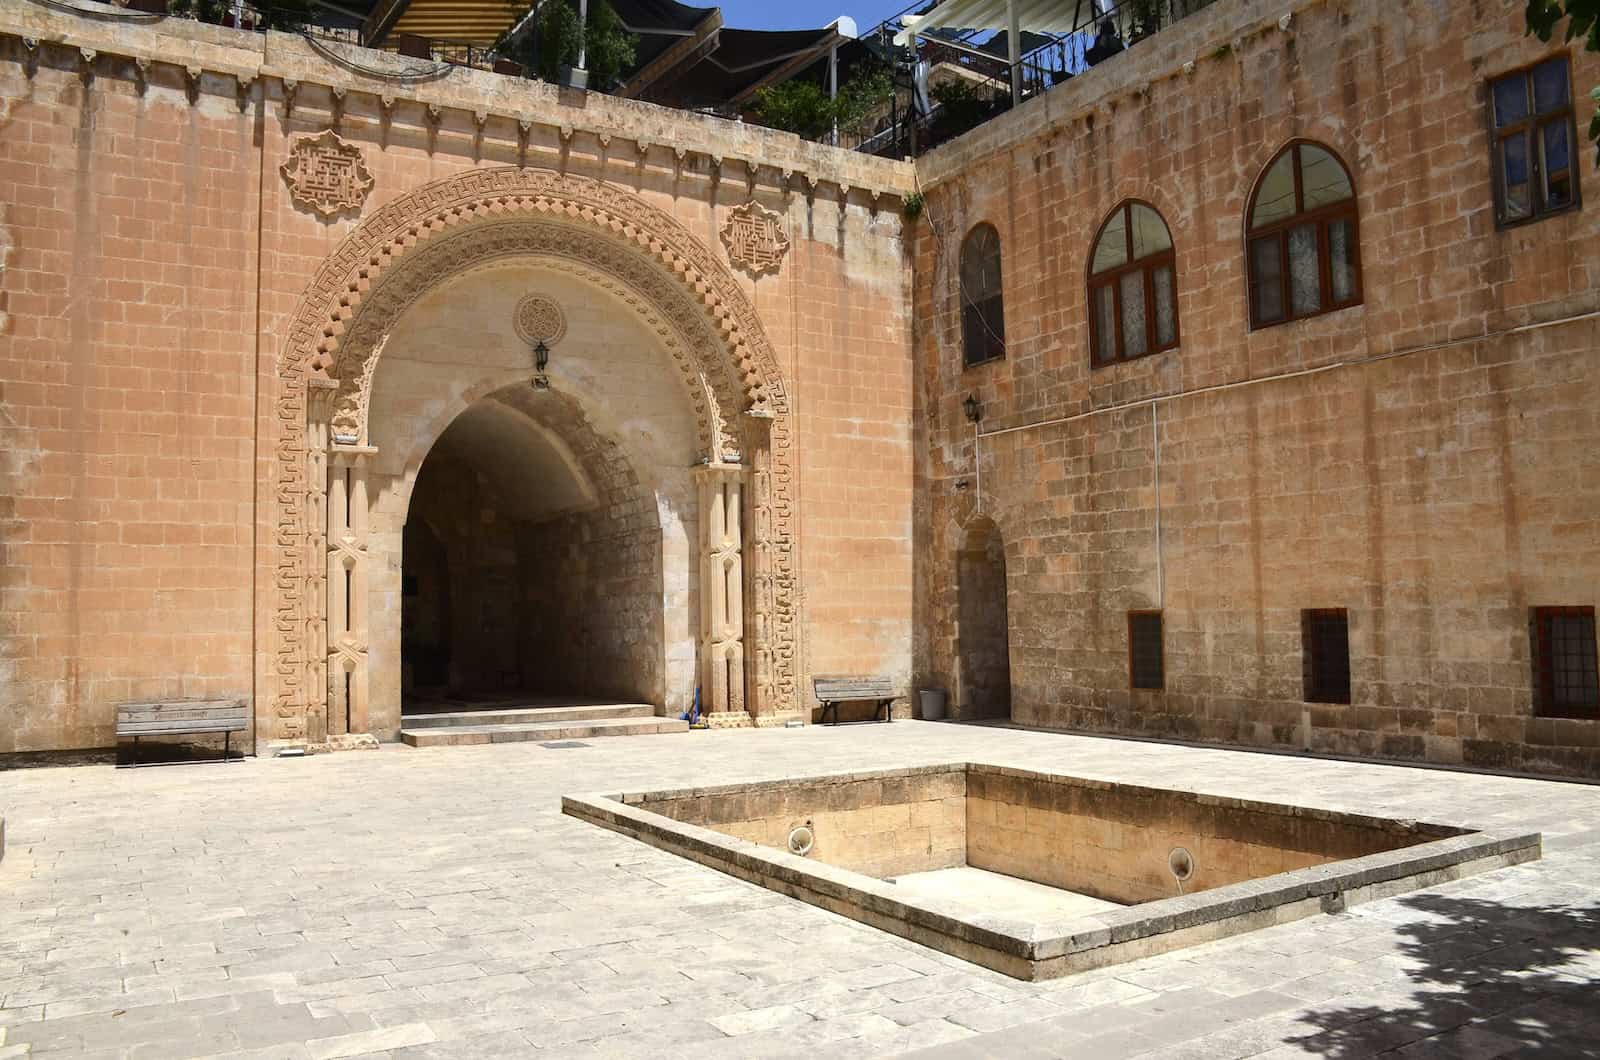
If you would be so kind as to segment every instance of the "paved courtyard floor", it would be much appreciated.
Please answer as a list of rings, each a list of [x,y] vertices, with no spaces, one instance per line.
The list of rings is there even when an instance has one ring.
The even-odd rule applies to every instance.
[[[0,873],[0,1056],[515,1056],[873,1056],[923,1051],[952,1056],[1352,1057],[1392,1051],[1406,1057],[1600,1056],[1600,787],[911,721],[904,724],[613,738],[562,750],[527,744],[375,752],[122,771],[103,766],[0,772],[0,807],[10,834]],[[1544,860],[1354,909],[1048,983],[1024,984],[772,893],[559,813],[561,793],[687,785],[965,759],[1342,809],[1543,830]]]

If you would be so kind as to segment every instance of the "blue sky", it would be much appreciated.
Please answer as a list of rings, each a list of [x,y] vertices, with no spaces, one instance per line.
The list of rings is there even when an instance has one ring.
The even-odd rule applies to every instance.
[[[813,28],[828,24],[841,15],[849,15],[855,20],[861,32],[866,32],[887,17],[898,12],[909,4],[911,0],[721,0],[724,22],[729,27],[765,29]],[[683,0],[697,6],[717,5],[717,0]]]

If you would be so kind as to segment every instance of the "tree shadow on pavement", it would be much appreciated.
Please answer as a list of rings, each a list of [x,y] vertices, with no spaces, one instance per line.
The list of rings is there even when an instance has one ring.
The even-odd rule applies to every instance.
[[[1344,1059],[1394,1052],[1395,1056],[1468,1058],[1512,1056],[1600,1057],[1600,901],[1581,907],[1534,907],[1426,893],[1399,900],[1399,904],[1422,916],[1395,929],[1403,940],[1394,952],[1410,985],[1409,998],[1400,1004],[1335,1007],[1325,1003],[1298,1018],[1319,1028],[1317,1032],[1289,1040],[1307,1052]]]

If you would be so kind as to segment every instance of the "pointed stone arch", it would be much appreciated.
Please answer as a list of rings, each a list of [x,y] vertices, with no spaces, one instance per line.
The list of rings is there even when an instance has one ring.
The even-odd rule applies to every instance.
[[[763,720],[794,708],[796,624],[792,477],[793,435],[788,395],[773,348],[750,300],[717,255],[671,216],[630,193],[588,178],[535,169],[495,168],[453,176],[394,199],[362,222],[316,273],[293,318],[278,363],[272,468],[275,568],[264,634],[273,644],[273,664],[261,702],[259,731],[269,739],[299,741],[338,733],[343,726],[327,723],[329,696],[364,696],[365,482],[368,395],[384,344],[384,322],[430,285],[497,255],[560,256],[617,292],[660,333],[685,374],[700,423],[708,497],[716,497],[718,540],[704,546],[721,571],[743,569],[742,598],[715,613],[739,625],[741,643],[729,644],[730,627],[702,632],[702,667],[716,657],[705,684],[723,689],[720,705],[733,719],[748,712]],[[366,706],[351,700],[339,704],[351,732],[359,732]],[[343,616],[333,637],[327,619],[332,610]],[[743,681],[730,680],[730,664],[743,668]],[[345,669],[344,680],[330,680],[329,666]]]

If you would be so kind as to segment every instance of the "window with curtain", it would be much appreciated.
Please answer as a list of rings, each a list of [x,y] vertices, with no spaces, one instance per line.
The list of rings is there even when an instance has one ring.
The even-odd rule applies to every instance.
[[[1346,166],[1328,148],[1309,142],[1295,142],[1284,149],[1267,168],[1251,200],[1247,215],[1247,267],[1251,328],[1258,329],[1355,305],[1362,301],[1357,206],[1353,184]]]
[[[961,244],[959,271],[964,365],[972,366],[1003,357],[1005,353],[1003,301],[1000,243],[997,231],[992,224],[982,223],[972,228]]]
[[[1575,157],[1576,127],[1571,97],[1568,57],[1559,55],[1534,66],[1510,73],[1490,81],[1493,165],[1497,223],[1503,227],[1570,210],[1579,204]]]
[[[1170,232],[1156,209],[1136,200],[1117,207],[1098,233],[1089,266],[1089,315],[1092,365],[1100,366],[1170,349],[1178,344],[1178,317],[1175,286],[1175,254]]]

